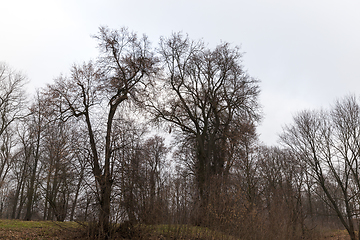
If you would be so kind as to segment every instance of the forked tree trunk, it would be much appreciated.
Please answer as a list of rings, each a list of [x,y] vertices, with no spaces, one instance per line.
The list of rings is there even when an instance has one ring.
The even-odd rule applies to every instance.
[[[110,211],[111,193],[112,185],[110,179],[106,178],[103,174],[100,180],[100,204],[99,223],[100,227],[101,235],[103,235],[105,239],[108,239],[110,231]]]
[[[94,176],[99,185],[100,189],[99,198],[100,196],[99,206],[100,204],[99,221],[100,233],[105,237],[103,238],[108,239],[110,235],[110,205],[111,199],[112,181],[112,177],[110,171],[110,161],[111,155],[110,144],[110,139],[112,123],[113,118],[117,107],[120,102],[114,105],[111,105],[108,118],[107,127],[107,132],[105,142],[105,161],[103,171],[101,170],[100,165],[99,156],[97,150],[94,134],[91,125],[88,109],[86,111],[85,116],[88,129],[90,144],[92,150],[93,156],[93,165],[94,163],[93,172]]]

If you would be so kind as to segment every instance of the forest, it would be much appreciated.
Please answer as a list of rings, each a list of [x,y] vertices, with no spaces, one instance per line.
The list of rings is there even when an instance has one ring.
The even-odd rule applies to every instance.
[[[100,239],[111,239],[115,224],[140,225],[157,225],[198,226],[221,232],[237,239],[315,239],[322,229],[345,229],[351,240],[360,239],[358,218],[360,211],[360,106],[355,96],[350,95],[336,101],[327,109],[301,111],[294,116],[292,123],[287,123],[279,137],[279,146],[266,146],[259,141],[257,129],[263,117],[259,100],[261,81],[249,75],[242,64],[242,53],[240,47],[224,42],[211,49],[203,40],[192,40],[184,33],[174,33],[168,37],[162,37],[154,48],[145,35],[139,36],[126,28],[116,29],[101,26],[94,38],[98,44],[98,59],[72,65],[68,73],[60,74],[50,83],[29,97],[26,91],[27,77],[4,62],[0,64],[0,215],[2,219],[69,221],[93,223],[94,233]]]

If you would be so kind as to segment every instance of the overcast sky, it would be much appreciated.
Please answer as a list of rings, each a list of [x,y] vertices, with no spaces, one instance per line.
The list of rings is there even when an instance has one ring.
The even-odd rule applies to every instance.
[[[147,34],[155,47],[160,36],[168,36],[173,32],[182,31],[189,34],[190,39],[201,39],[213,46],[223,41],[240,46],[244,53],[243,64],[250,76],[260,79],[261,94],[260,102],[263,107],[264,118],[259,128],[260,140],[269,145],[275,145],[284,125],[291,123],[293,114],[304,109],[317,109],[330,106],[335,100],[350,94],[360,95],[360,1],[352,0],[301,0],[182,0],[36,0],[2,0],[0,15],[0,61],[5,62],[13,68],[26,74],[30,80],[29,91],[43,87],[61,73],[67,74],[72,64],[95,59],[97,55],[96,41],[90,37],[98,32],[98,26],[108,26],[112,28],[126,27],[140,34]]]

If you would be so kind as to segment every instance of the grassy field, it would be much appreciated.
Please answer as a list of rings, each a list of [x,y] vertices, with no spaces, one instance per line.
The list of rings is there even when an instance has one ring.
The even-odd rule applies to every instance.
[[[33,221],[6,220],[0,220],[0,239],[60,239],[88,239],[85,228],[77,223],[73,222]],[[182,225],[160,225],[150,226],[140,225],[135,227],[129,232],[118,230],[114,233],[115,239],[175,239],[184,239],[225,240],[236,240],[236,238],[204,228]]]
[[[325,231],[321,234],[322,236],[321,240],[350,240],[350,238],[346,230],[327,230],[329,231]]]
[[[28,240],[35,239],[39,240],[44,239],[88,239],[85,228],[79,224],[74,222],[33,221],[6,220],[0,220],[0,239],[26,239]],[[115,238],[113,239],[147,239],[151,240],[160,239],[174,239],[193,240],[197,239],[208,240],[213,240],[217,239],[222,240],[236,240],[236,238],[205,228],[182,225],[160,225],[150,226],[140,225],[133,228],[132,232],[126,232],[119,230],[114,234]],[[345,230],[329,231],[321,232],[320,240],[346,240],[349,238]]]
[[[149,236],[160,237],[155,239],[193,239],[216,240],[237,240],[234,237],[218,232],[211,230],[207,228],[191,226],[183,225],[157,225],[153,226],[146,226],[147,231],[142,232],[150,232]]]
[[[79,228],[79,224],[72,222],[63,222],[41,221],[31,221],[9,220],[0,220],[0,239],[47,239],[68,239],[77,234]]]

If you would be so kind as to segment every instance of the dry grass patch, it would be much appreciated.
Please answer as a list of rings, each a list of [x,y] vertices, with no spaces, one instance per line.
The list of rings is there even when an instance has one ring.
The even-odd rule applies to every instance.
[[[9,220],[0,220],[0,239],[29,239],[27,240],[36,239],[71,239],[73,234],[75,235],[79,226],[76,222],[63,222],[41,221],[31,221]]]

